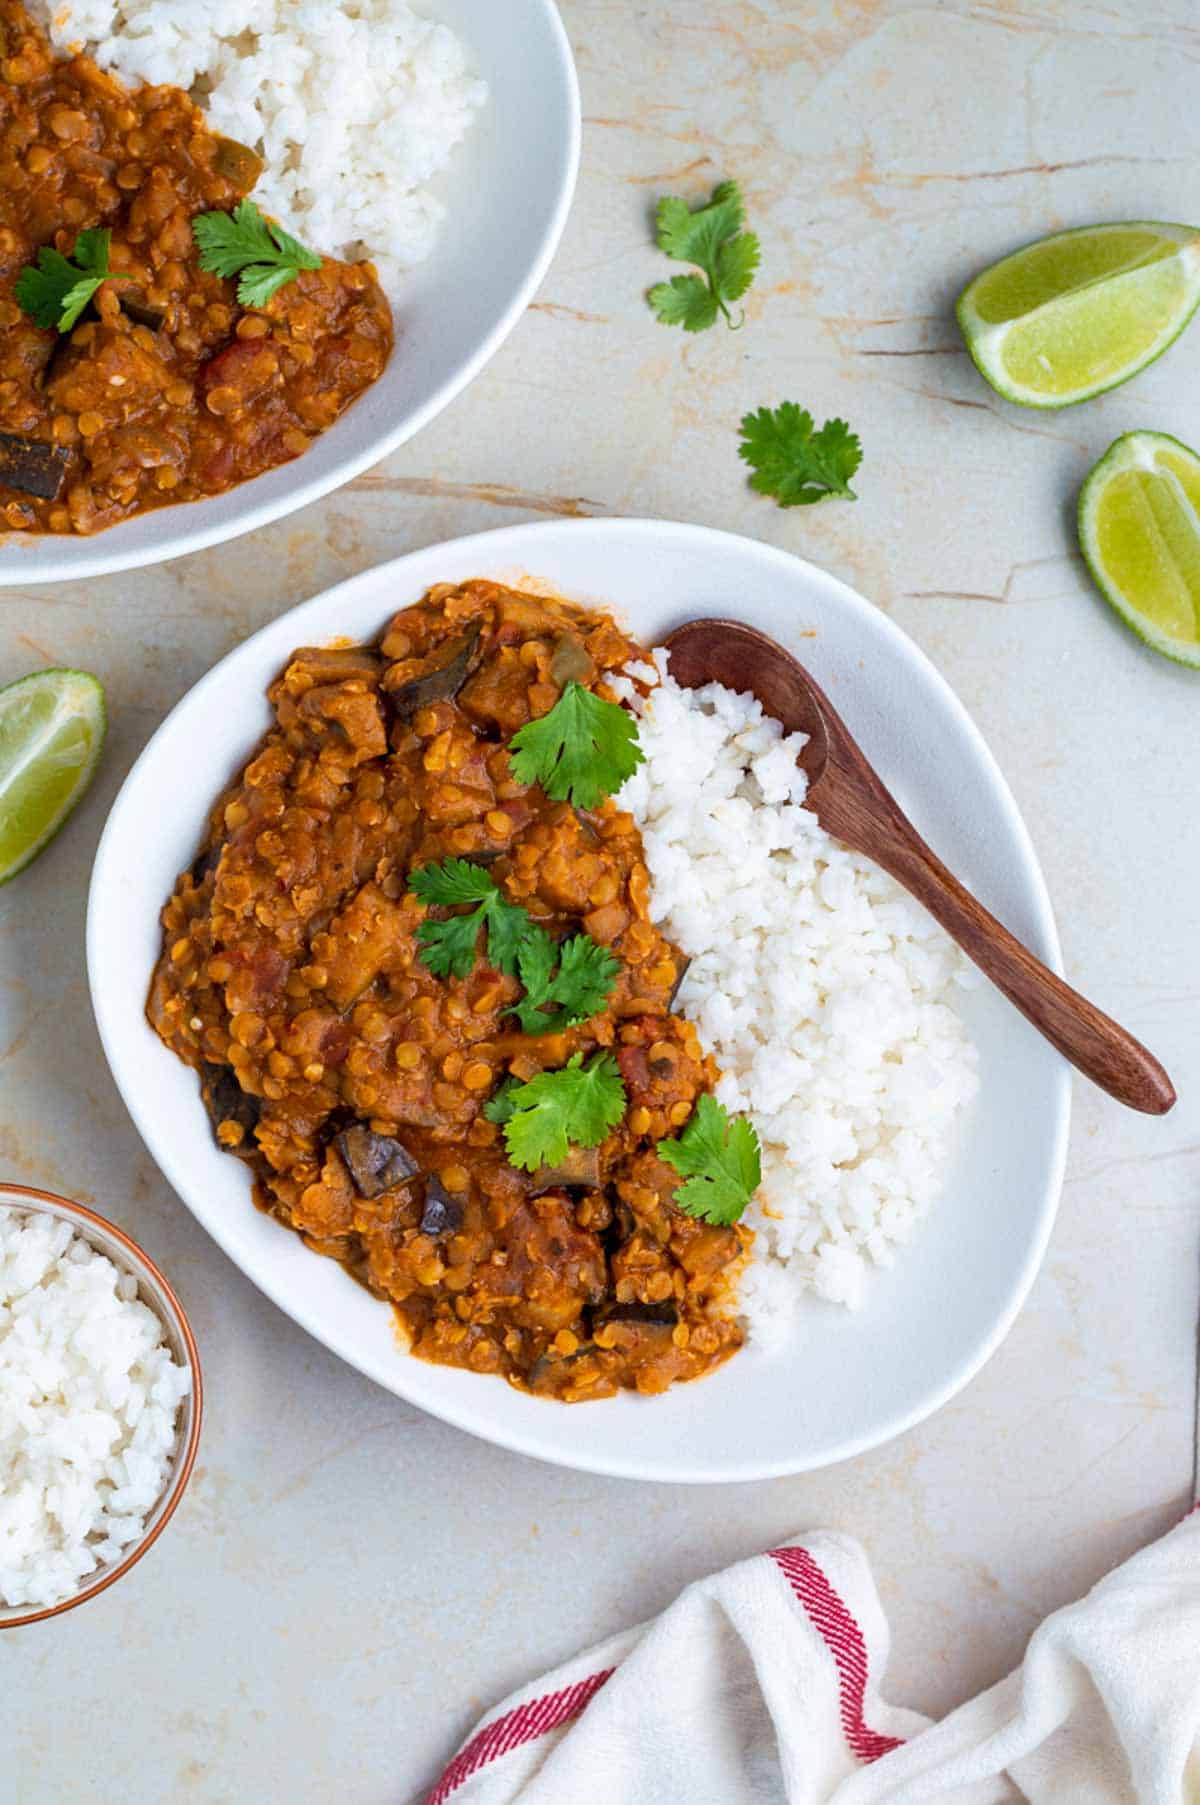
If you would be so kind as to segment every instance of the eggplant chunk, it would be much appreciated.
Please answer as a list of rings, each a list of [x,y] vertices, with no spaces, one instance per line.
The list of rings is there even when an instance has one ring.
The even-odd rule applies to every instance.
[[[220,1146],[227,1151],[252,1151],[250,1143],[260,1115],[261,1105],[257,1097],[242,1090],[232,1066],[206,1062],[201,1071],[202,1096]],[[226,1123],[232,1123],[242,1130],[242,1139],[232,1147],[220,1139],[218,1132]]]
[[[153,332],[159,331],[165,323],[166,313],[164,309],[146,301],[143,295],[137,290],[121,289],[118,298],[122,312],[135,324],[143,326]]]
[[[594,662],[578,636],[574,633],[564,632],[555,643],[549,666],[550,677],[560,688],[564,688],[574,680],[585,685],[594,678],[596,670]]]
[[[198,887],[202,884],[210,873],[216,869],[220,862],[222,847],[220,843],[213,843],[197,856],[190,869],[190,874],[193,884]]]
[[[586,1342],[572,1355],[543,1354],[535,1361],[528,1374],[528,1385],[532,1391],[551,1396],[561,1388],[559,1381],[564,1379],[569,1383],[571,1368],[583,1358],[593,1356],[598,1352],[593,1343]]]
[[[561,1187],[579,1186],[593,1188],[600,1184],[599,1152],[597,1148],[570,1147],[563,1162],[555,1166],[544,1165],[531,1174],[530,1194],[536,1196]]]
[[[601,1345],[628,1359],[646,1360],[662,1356],[671,1346],[678,1314],[672,1300],[659,1304],[615,1304],[606,1311],[597,1311],[591,1318],[591,1334],[601,1338]]]
[[[682,985],[686,977],[692,961],[688,956],[678,955],[676,975],[666,1006],[668,1012],[673,1010]]]
[[[298,667],[318,685],[323,685],[358,679],[371,683],[377,681],[383,668],[383,659],[374,647],[360,645],[328,647],[304,647],[293,652],[287,667],[289,673]]]
[[[248,193],[255,186],[263,172],[264,160],[256,151],[237,140],[215,133],[215,148],[213,156],[213,167],[216,173]]]
[[[436,1177],[431,1177],[427,1180],[424,1206],[420,1224],[421,1232],[434,1237],[455,1232],[461,1227],[463,1216],[462,1202],[450,1194]]]
[[[644,1324],[674,1326],[679,1320],[677,1304],[672,1298],[661,1302],[643,1302],[615,1303],[593,1318],[593,1329],[610,1324]]]
[[[411,676],[392,681],[392,670],[384,676],[383,685],[397,713],[405,717],[434,702],[453,699],[462,687],[470,671],[479,642],[481,630],[477,625],[460,639],[446,643],[436,648],[426,669]]]
[[[0,485],[46,500],[56,500],[61,492],[69,461],[69,453],[65,448],[17,434],[0,432]]]
[[[393,1137],[379,1134],[361,1124],[355,1124],[336,1135],[335,1144],[360,1195],[369,1200],[396,1186],[406,1182],[420,1171],[419,1164],[399,1140]]]

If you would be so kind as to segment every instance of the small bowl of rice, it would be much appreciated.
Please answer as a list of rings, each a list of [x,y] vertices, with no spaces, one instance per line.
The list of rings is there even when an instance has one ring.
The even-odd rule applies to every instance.
[[[176,1510],[194,1465],[202,1418],[202,1381],[195,1340],[181,1303],[163,1273],[122,1230],[84,1206],[38,1189],[0,1183],[0,1630],[51,1618],[93,1597],[123,1576],[157,1540]]]

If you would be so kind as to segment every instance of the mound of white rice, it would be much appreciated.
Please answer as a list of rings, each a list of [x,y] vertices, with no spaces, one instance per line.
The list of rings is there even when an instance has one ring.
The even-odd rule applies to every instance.
[[[44,1214],[0,1208],[0,1603],[10,1606],[48,1606],[70,1596],[97,1567],[115,1562],[143,1535],[146,1517],[164,1491],[172,1463],[180,1405],[190,1388],[190,1373],[174,1360],[158,1316],[138,1299],[136,1281],[75,1233],[69,1223]]]
[[[60,50],[84,50],[128,82],[170,83],[192,92],[216,130],[257,149],[267,162],[253,198],[313,248],[330,254],[373,257],[385,286],[394,288],[401,272],[429,256],[444,209],[427,186],[446,165],[486,98],[486,86],[470,74],[464,45],[447,26],[422,16],[404,0],[31,0],[31,8]]]
[[[640,716],[646,762],[619,795],[640,824],[653,883],[653,917],[692,960],[678,1002],[724,1070],[716,1095],[731,1111],[750,1115],[763,1143],[763,1185],[745,1220],[756,1230],[755,1255],[742,1285],[743,1308],[752,1334],[768,1342],[790,1332],[803,1290],[855,1307],[863,1301],[871,1264],[888,1264],[931,1207],[943,1182],[951,1124],[977,1089],[975,1053],[953,1004],[972,968],[929,916],[877,867],[831,838],[803,805],[806,778],[795,761],[804,736],[787,737],[754,698],[720,688],[683,691],[666,674],[666,654],[658,653],[663,679],[647,699],[620,685]],[[660,673],[638,664],[632,674],[653,683]]]

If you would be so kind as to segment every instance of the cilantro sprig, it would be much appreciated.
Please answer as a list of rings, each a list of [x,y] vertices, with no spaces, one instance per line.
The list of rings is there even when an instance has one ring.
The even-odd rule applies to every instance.
[[[552,710],[518,730],[509,743],[511,773],[522,784],[539,783],[552,800],[567,800],[584,809],[595,808],[603,798],[616,792],[644,760],[635,719],[620,705],[603,700],[576,682],[569,683]]]
[[[657,1155],[687,1180],[675,1193],[674,1202],[684,1212],[714,1224],[728,1226],[739,1220],[761,1180],[761,1154],[757,1132],[747,1117],[730,1118],[725,1108],[707,1093],[699,1098],[694,1112],[679,1138],[658,1141]]]
[[[200,253],[200,268],[223,277],[239,276],[237,295],[242,306],[263,308],[281,287],[294,280],[302,270],[318,270],[322,260],[272,220],[267,220],[253,201],[246,197],[230,212],[211,211],[196,216],[191,227]]]
[[[527,995],[512,1007],[524,1032],[533,1035],[561,1033],[590,1019],[605,1008],[620,970],[620,961],[607,949],[582,932],[557,945],[544,930],[535,928],[534,933],[522,946],[518,954],[518,971]]]
[[[36,266],[26,265],[20,270],[13,292],[17,304],[40,327],[64,333],[70,332],[104,280],[130,280],[128,273],[110,270],[108,262],[112,231],[106,227],[79,231],[70,260],[51,245],[42,246],[38,251]]]
[[[668,257],[697,266],[704,274],[677,275],[650,289],[648,299],[661,323],[680,326],[693,333],[709,329],[721,316],[735,331],[743,321],[734,321],[729,307],[749,290],[760,262],[760,245],[756,234],[744,231],[744,204],[738,183],[727,180],[716,187],[708,204],[693,211],[682,197],[664,197],[657,208],[657,245]]]
[[[443,921],[424,921],[417,931],[421,960],[435,976],[464,978],[474,966],[479,929],[486,926],[488,958],[501,972],[516,975],[521,947],[540,931],[523,908],[508,901],[485,868],[461,858],[448,858],[441,863],[424,866],[410,873],[409,887],[425,903],[436,906],[476,905],[469,914],[452,916]]]
[[[512,1008],[526,1034],[561,1033],[600,1012],[611,994],[621,967],[618,959],[586,934],[577,934],[560,944],[518,904],[510,903],[485,867],[460,858],[448,858],[440,863],[423,866],[410,874],[409,887],[426,904],[450,908],[473,904],[470,912],[420,924],[417,933],[421,960],[437,977],[466,977],[474,966],[480,928],[486,928],[488,959],[498,970],[519,976],[526,993]]]
[[[850,483],[862,460],[861,443],[844,420],[832,418],[816,431],[811,413],[792,402],[784,402],[774,410],[764,407],[742,417],[739,455],[754,469],[749,485],[760,494],[772,495],[782,508],[811,504],[833,495],[857,500]]]
[[[597,1052],[584,1064],[582,1053],[576,1053],[562,1069],[542,1072],[524,1084],[508,1079],[484,1108],[485,1117],[502,1124],[509,1161],[519,1169],[533,1171],[544,1165],[559,1165],[566,1159],[570,1145],[590,1147],[600,1144],[619,1123],[625,1111],[626,1092],[615,1057],[609,1052]]]

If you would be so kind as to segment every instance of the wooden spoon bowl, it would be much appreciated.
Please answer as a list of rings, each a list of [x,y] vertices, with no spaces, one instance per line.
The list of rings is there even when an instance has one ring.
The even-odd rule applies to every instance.
[[[738,621],[715,618],[689,622],[667,638],[672,676],[684,688],[698,688],[714,681],[736,691],[750,691],[787,732],[809,736],[799,760],[809,780],[806,801],[825,830],[854,850],[874,860],[923,904],[970,958],[1065,1058],[1122,1104],[1149,1114],[1164,1115],[1176,1101],[1175,1087],[1159,1061],[1130,1034],[1062,980],[1025,948],[945,867],[919,835],[866,758],[826,694],[794,657],[763,633]]]

